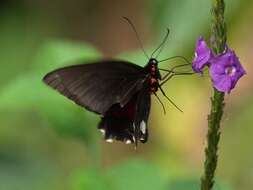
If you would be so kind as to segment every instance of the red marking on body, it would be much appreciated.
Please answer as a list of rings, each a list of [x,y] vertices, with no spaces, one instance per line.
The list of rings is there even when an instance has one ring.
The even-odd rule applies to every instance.
[[[151,85],[157,83],[157,79],[152,77],[149,81]]]
[[[152,77],[148,79],[149,86],[149,90],[152,94],[152,92],[156,92],[158,89],[158,84],[159,86],[157,78],[153,77]]]

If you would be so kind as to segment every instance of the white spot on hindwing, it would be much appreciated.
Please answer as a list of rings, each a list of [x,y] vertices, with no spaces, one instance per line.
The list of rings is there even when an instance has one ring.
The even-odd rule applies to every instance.
[[[144,120],[142,120],[140,124],[140,129],[143,134],[147,133],[146,132],[146,124]]]
[[[101,135],[105,135],[105,130],[104,129],[100,129],[100,132],[103,134]]]
[[[134,134],[132,137],[133,142],[137,141],[136,140]],[[136,125],[135,127],[135,123],[133,123],[133,131],[135,131]]]
[[[107,138],[109,139],[104,140],[109,143],[113,143],[113,139],[111,138]]]

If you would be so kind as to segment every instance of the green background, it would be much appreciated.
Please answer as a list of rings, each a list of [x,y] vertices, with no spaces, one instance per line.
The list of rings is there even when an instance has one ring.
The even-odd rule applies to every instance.
[[[0,5],[0,173],[0,190],[113,190],[166,190],[195,190],[199,188],[200,179],[204,157],[205,137],[207,129],[207,115],[210,108],[211,84],[207,73],[202,76],[188,76],[171,79],[166,85],[166,92],[184,111],[183,115],[163,98],[167,112],[166,116],[156,98],[152,98],[152,107],[149,122],[150,138],[147,144],[141,145],[135,151],[133,146],[120,143],[109,144],[104,142],[97,128],[99,117],[77,106],[42,83],[41,79],[47,72],[62,66],[105,58],[116,57],[128,60],[143,66],[147,62],[131,29],[121,17],[126,16],[132,20],[149,54],[156,48],[166,32],[166,28],[170,28],[171,32],[166,46],[159,59],[181,54],[191,60],[194,55],[195,40],[201,35],[208,39],[210,35],[210,11],[211,1],[195,0],[151,0],[127,1],[105,0],[1,0]],[[253,29],[253,1],[226,0],[226,16],[229,46],[235,50],[247,72],[232,92],[226,96],[226,105],[222,125],[222,131],[215,190],[251,190],[253,185],[253,170],[252,127],[253,117],[251,64],[253,57],[253,39],[251,34]],[[180,62],[170,62],[159,65],[163,68],[168,68]]]

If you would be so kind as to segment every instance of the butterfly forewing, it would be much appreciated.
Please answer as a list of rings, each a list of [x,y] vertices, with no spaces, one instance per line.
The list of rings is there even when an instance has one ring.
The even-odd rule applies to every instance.
[[[76,103],[82,106],[91,111],[104,115],[108,111],[111,106],[118,103],[121,107],[128,103],[134,94],[139,91],[142,87],[145,79],[145,75],[143,72],[143,68],[134,64],[128,62],[120,61],[105,61],[96,63],[76,65],[58,69],[46,75],[43,80],[50,86],[57,90],[62,94],[72,100]]]

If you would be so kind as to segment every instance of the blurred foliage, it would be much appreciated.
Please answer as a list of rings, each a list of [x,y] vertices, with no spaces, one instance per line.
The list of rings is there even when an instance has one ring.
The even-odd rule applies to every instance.
[[[87,43],[68,34],[78,29],[72,26],[84,25],[86,32],[92,34],[99,27],[98,18],[93,18],[88,26],[83,22],[73,18],[80,17],[90,18],[94,15],[99,15],[103,18],[116,18],[120,12],[119,8],[137,17],[144,17],[143,24],[149,20],[156,39],[161,38],[167,26],[172,30],[169,40],[160,58],[175,55],[186,55],[191,60],[195,39],[200,35],[208,36],[210,21],[210,1],[192,0],[177,1],[169,0],[136,1],[133,5],[129,2],[125,2],[117,7],[116,3],[105,1],[75,1],[71,2],[45,1],[19,1],[6,1],[2,4],[0,15],[0,58],[2,65],[0,73],[0,189],[12,190],[33,189],[62,189],[81,190],[92,189],[97,190],[110,189],[115,190],[136,189],[158,189],[189,190],[198,189],[201,172],[205,130],[208,105],[209,87],[207,77],[200,81],[198,77],[173,80],[167,87],[166,91],[184,106],[185,114],[179,114],[168,105],[169,114],[165,116],[161,115],[161,109],[157,102],[153,102],[150,120],[151,137],[148,143],[139,147],[137,151],[130,147],[123,144],[105,144],[99,136],[96,127],[99,117],[77,106],[42,83],[42,77],[48,72],[56,68],[72,64],[85,63],[101,58],[103,53]],[[216,190],[231,190],[235,189],[250,190],[253,184],[252,158],[253,154],[250,141],[252,132],[252,101],[251,86],[246,86],[246,90],[242,89],[242,94],[251,94],[242,99],[235,99],[240,90],[231,94],[225,116],[224,127],[222,134],[220,161],[217,173],[218,182],[215,187]],[[227,4],[227,12],[229,39],[246,37],[234,34],[232,30],[242,23],[245,30],[251,31],[253,25],[249,21],[240,22],[251,16],[253,2],[249,1],[229,0]],[[142,51],[127,51],[117,56],[143,66],[146,61]],[[155,41],[147,48],[149,53],[156,47],[160,40]],[[247,47],[246,44],[231,41],[235,48]],[[106,29],[99,32],[106,42],[111,41],[105,33]],[[133,11],[130,6],[137,6],[139,2],[143,11]],[[105,43],[97,49],[110,48],[110,43]],[[87,6],[92,8],[90,13],[81,9]],[[90,41],[97,42],[97,32]],[[122,38],[118,43],[127,43],[127,39]],[[63,27],[64,21],[74,23]],[[113,26],[113,33],[118,26]],[[244,43],[249,43],[248,38]],[[162,67],[166,68],[165,63]]]
[[[66,98],[58,95],[58,93],[54,92],[42,83],[42,78],[47,72],[68,64],[81,62],[81,60],[97,59],[99,55],[96,50],[87,46],[71,42],[52,41],[47,43],[40,49],[37,58],[35,58],[34,70],[18,77],[13,81],[9,83],[6,87],[2,89],[0,104],[0,109],[11,110],[27,110],[31,109],[40,113],[50,120],[52,126],[60,133],[65,135],[79,137],[86,141],[90,138],[89,127],[95,120],[92,114],[83,110],[79,107],[75,106],[72,102],[66,101]],[[80,128],[80,124],[85,123],[86,127]],[[16,96],[21,93],[24,96]]]
[[[186,47],[190,45],[192,47],[193,43],[195,43],[195,39],[201,35],[205,35],[210,30],[206,30],[210,27],[210,22],[211,16],[210,11],[211,1],[204,1],[196,0],[198,1],[188,0],[181,0],[177,1],[171,0],[161,0],[153,1],[151,0],[152,20],[153,26],[159,32],[163,31],[166,27],[170,28],[171,32],[170,38],[167,46],[168,50],[172,52],[171,55],[174,55],[180,49],[179,53],[184,53],[188,51]],[[230,0],[226,8],[226,14],[228,17],[232,14],[239,9],[240,1],[236,0]]]
[[[136,160],[129,160],[121,163],[120,165],[111,167],[109,170],[102,171],[97,169],[85,169],[84,171],[80,170],[75,173],[72,177],[72,189],[75,190],[93,189],[104,190],[110,189],[115,190],[128,190],[130,186],[132,190],[140,190],[138,189],[153,190],[153,189],[162,190],[170,189],[177,190],[193,190],[198,189],[199,185],[199,180],[194,178],[176,179],[168,179],[160,174],[159,170],[153,165],[145,161],[134,159]],[[214,190],[220,190],[218,189],[228,190],[232,189],[227,185],[222,184],[222,185],[218,182],[214,188]]]
[[[139,160],[129,160],[126,162],[122,162],[119,166],[115,166],[106,171],[102,173],[98,170],[93,170],[93,169],[82,171],[77,172],[73,178],[73,184],[74,190],[95,189],[104,190],[108,189],[117,190],[126,190],[130,187],[134,190],[144,189],[151,190],[156,189],[160,190],[167,189],[164,187],[168,186],[167,180],[160,175],[159,171],[152,165],[143,161]]]

